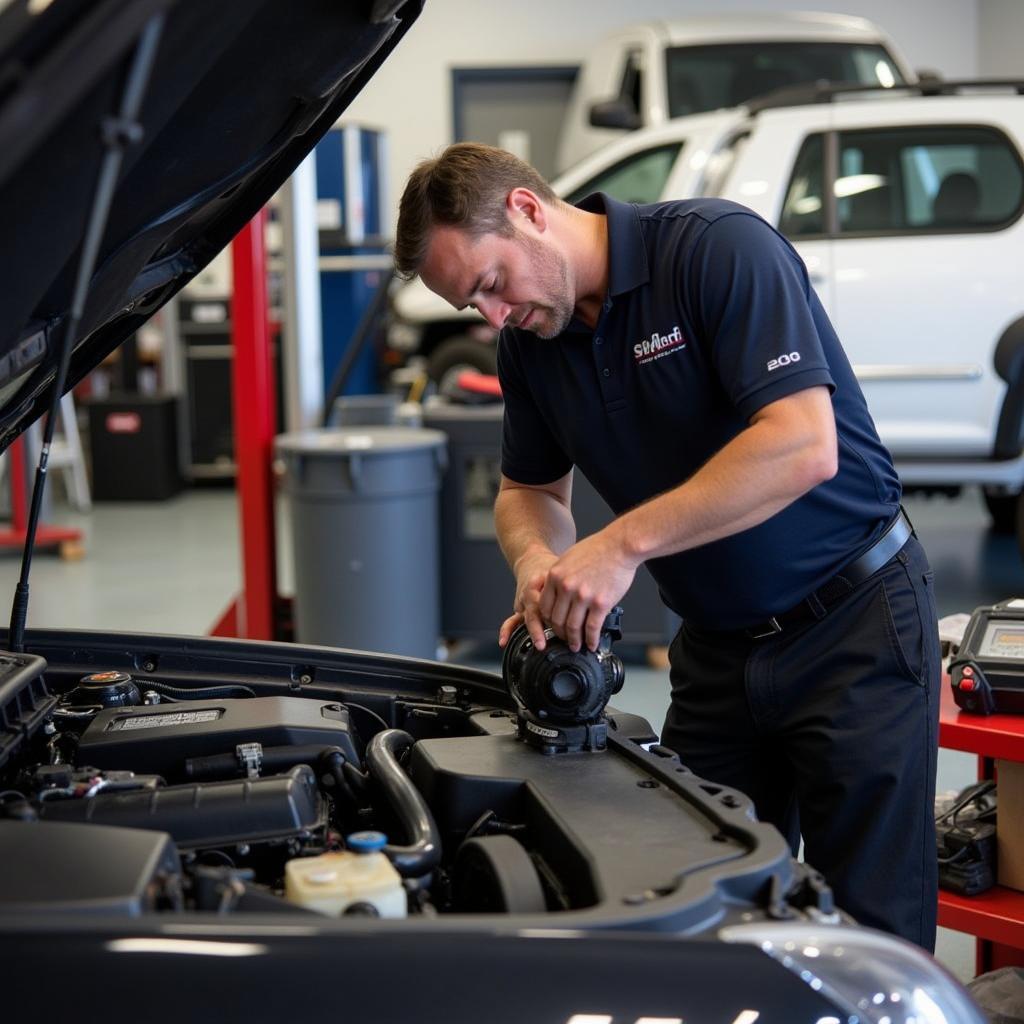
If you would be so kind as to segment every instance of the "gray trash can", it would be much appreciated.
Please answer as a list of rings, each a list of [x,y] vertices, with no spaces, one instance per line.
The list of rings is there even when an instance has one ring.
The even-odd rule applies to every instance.
[[[328,421],[329,426],[338,427],[361,426],[395,426],[420,427],[422,423],[421,407],[418,403],[402,402],[398,395],[390,394],[342,396],[335,400]]]
[[[439,540],[438,504],[441,476],[446,464],[446,437],[441,431],[390,427],[349,428],[302,431],[280,436],[275,440],[275,454],[284,467],[284,492],[290,516],[295,568],[294,622],[297,642],[435,658],[440,631]]]
[[[450,466],[441,489],[442,631],[445,637],[494,640],[500,623],[510,614],[515,590],[515,581],[498,546],[492,511],[500,480],[500,452],[503,404],[461,405],[441,399],[431,400],[424,407],[424,425],[446,433]],[[625,643],[661,645],[669,643],[679,625],[679,619],[662,604],[657,586],[644,565],[622,602]],[[610,510],[581,472],[576,472],[573,487],[572,510],[580,539],[603,528],[611,519]]]

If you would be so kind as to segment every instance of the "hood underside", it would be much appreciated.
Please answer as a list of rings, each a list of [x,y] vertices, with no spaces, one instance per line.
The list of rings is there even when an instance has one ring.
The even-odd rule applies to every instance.
[[[125,149],[83,310],[65,388],[71,388],[203,268],[264,204],[338,118],[418,15],[423,0],[220,0],[212,4],[197,0],[15,0],[0,8],[0,177],[4,214],[0,270],[0,451],[46,409],[56,374],[89,217],[110,132],[126,127],[134,140]],[[135,127],[115,125],[141,34],[161,18],[157,48]]]

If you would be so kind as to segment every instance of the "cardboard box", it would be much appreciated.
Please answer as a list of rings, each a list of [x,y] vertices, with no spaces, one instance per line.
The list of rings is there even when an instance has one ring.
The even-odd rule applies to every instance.
[[[997,866],[999,884],[1014,889],[1024,891],[1024,763],[1001,760],[996,760],[997,796]]]

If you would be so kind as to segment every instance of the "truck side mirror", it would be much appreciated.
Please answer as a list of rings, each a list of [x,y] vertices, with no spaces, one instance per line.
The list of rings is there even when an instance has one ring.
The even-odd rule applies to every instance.
[[[613,99],[597,102],[591,105],[589,115],[589,122],[592,127],[631,130],[639,129],[642,124],[640,116],[629,101],[621,97]]]
[[[944,85],[944,80],[941,72],[931,69],[916,69],[917,83],[923,95],[941,95]]]

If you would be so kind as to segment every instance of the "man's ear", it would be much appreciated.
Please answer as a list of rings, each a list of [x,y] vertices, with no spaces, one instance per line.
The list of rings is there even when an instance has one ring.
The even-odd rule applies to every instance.
[[[508,194],[506,201],[506,209],[513,224],[522,228],[524,218],[539,232],[546,230],[547,222],[547,211],[538,196],[530,190],[524,187],[517,187]]]

